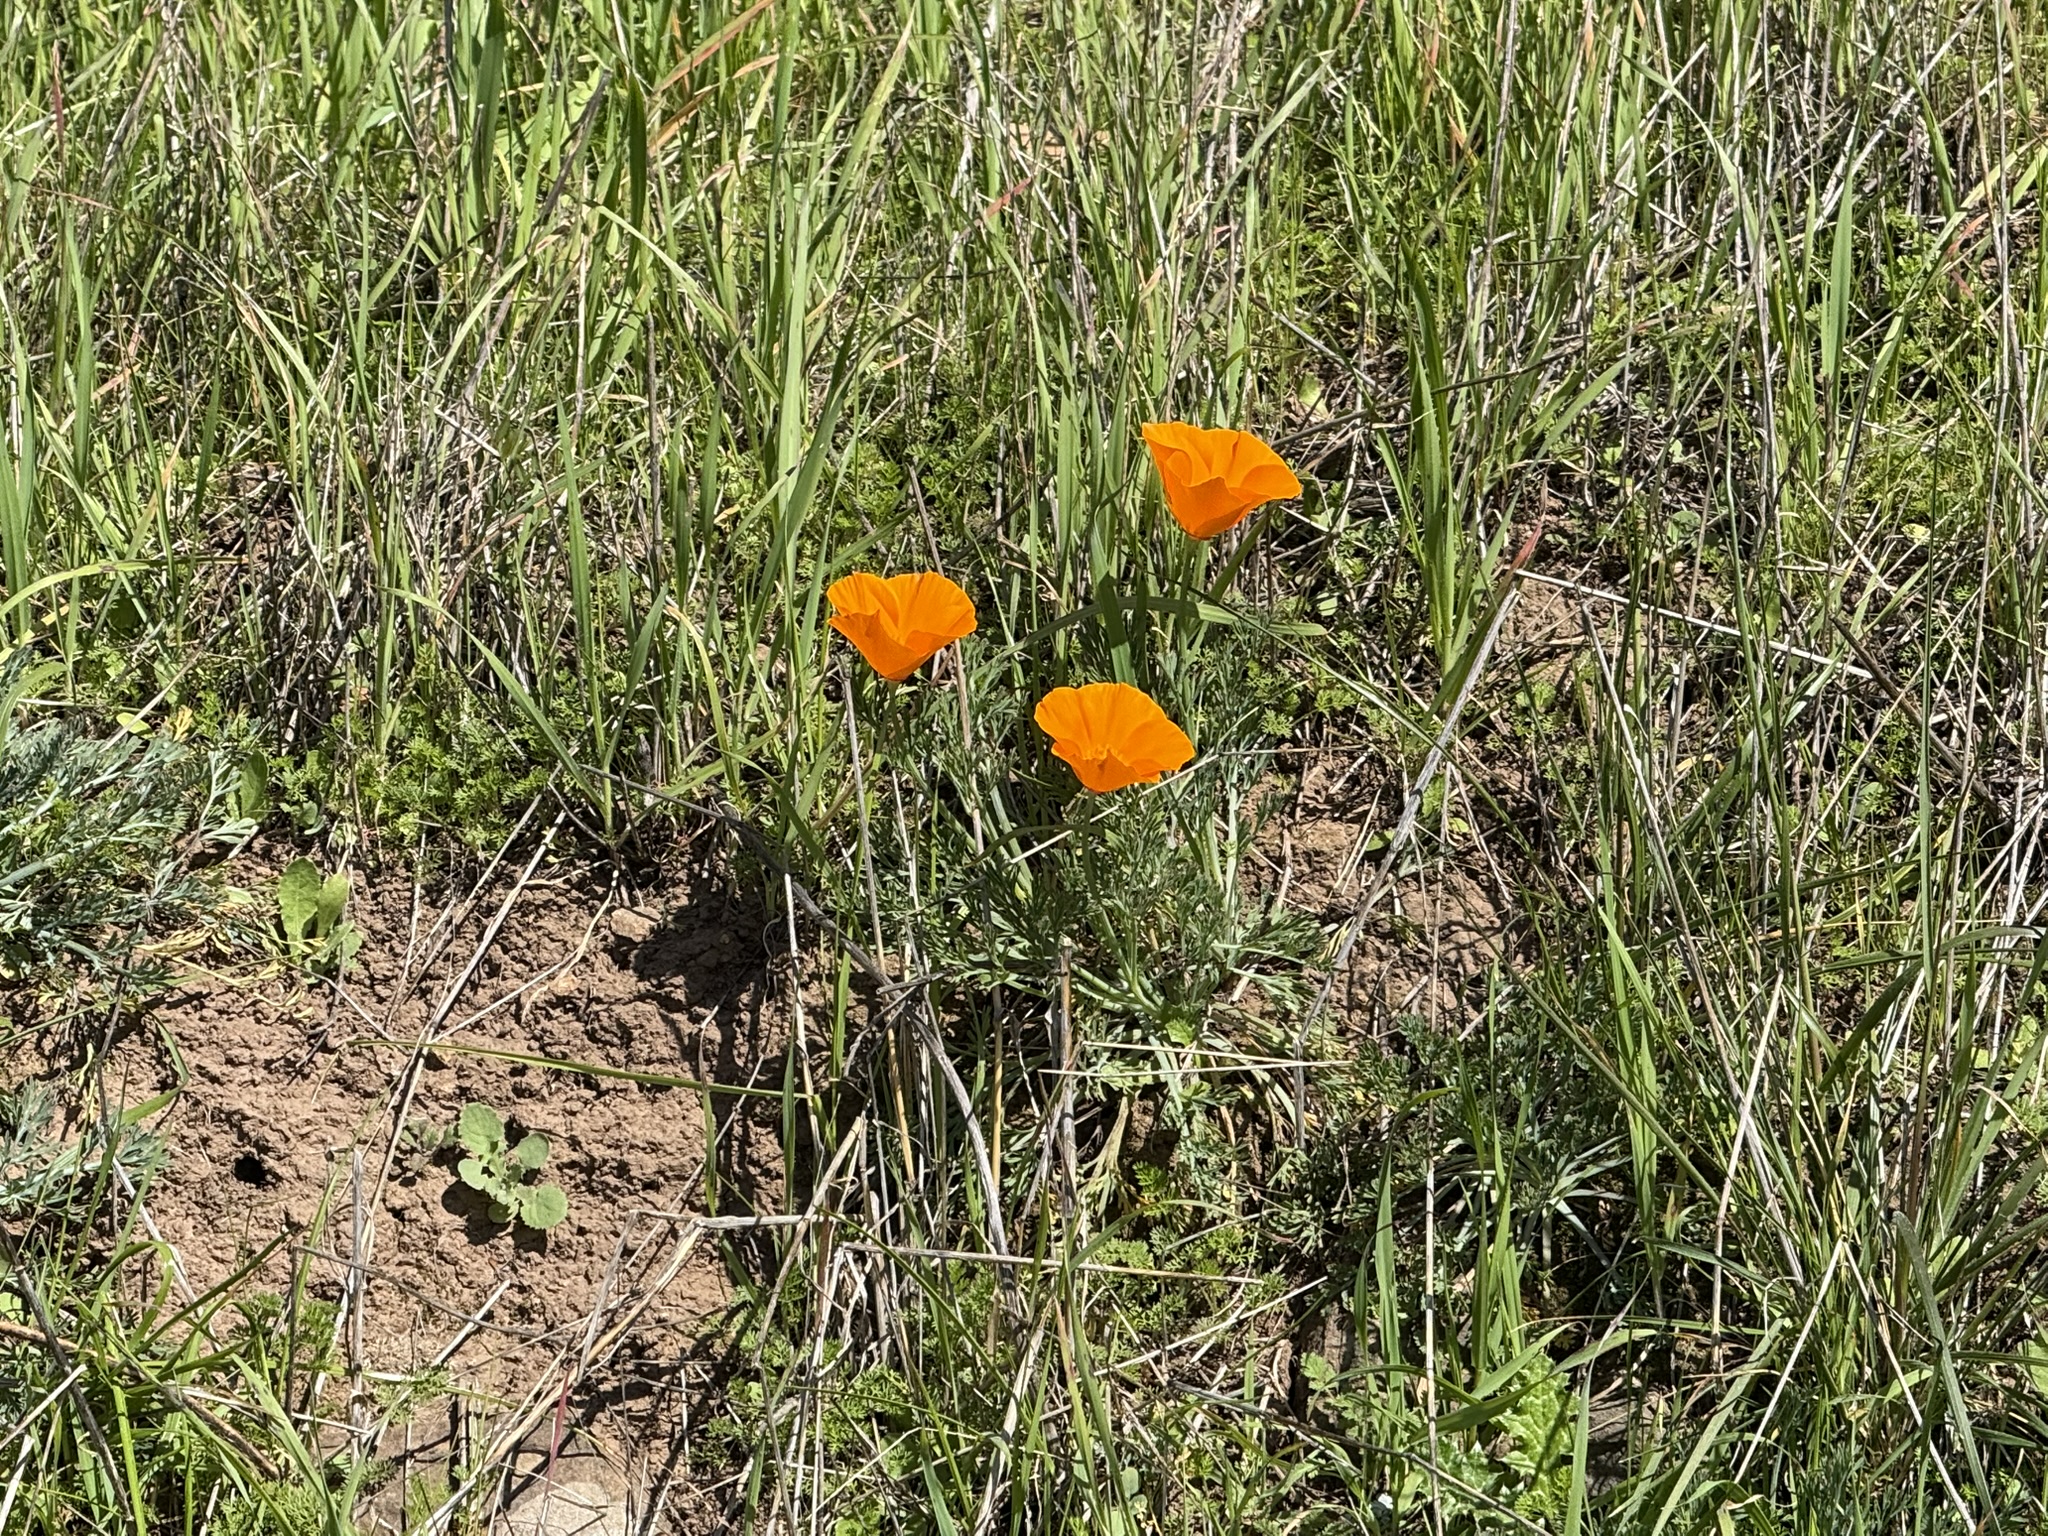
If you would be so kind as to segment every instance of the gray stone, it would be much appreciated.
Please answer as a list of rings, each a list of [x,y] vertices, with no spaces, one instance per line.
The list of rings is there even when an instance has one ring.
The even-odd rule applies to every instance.
[[[642,943],[654,930],[658,921],[654,914],[640,910],[622,907],[613,909],[609,918],[610,931],[618,938],[634,944]]]
[[[505,1516],[506,1536],[630,1536],[630,1525],[623,1490],[607,1468],[592,1465],[594,1458],[578,1457],[571,1465],[559,1467],[553,1481],[537,1481],[514,1499]]]

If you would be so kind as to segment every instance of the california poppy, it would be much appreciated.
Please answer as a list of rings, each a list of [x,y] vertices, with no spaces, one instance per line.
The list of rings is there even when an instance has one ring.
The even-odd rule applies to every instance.
[[[1125,683],[1108,682],[1054,689],[1037,704],[1034,720],[1053,740],[1053,754],[1069,764],[1086,789],[1106,793],[1133,784],[1153,782],[1188,762],[1195,753],[1189,738],[1146,693]]]
[[[902,682],[944,646],[976,630],[976,619],[972,602],[957,584],[935,572],[908,573],[886,579],[861,571],[832,584],[826,594],[835,611],[830,626],[848,638],[875,670],[891,682]]]
[[[1190,536],[1206,540],[1225,532],[1260,505],[1301,495],[1302,484],[1270,446],[1249,433],[1226,428],[1203,429],[1184,422],[1148,423],[1141,429],[1161,478],[1169,510]]]

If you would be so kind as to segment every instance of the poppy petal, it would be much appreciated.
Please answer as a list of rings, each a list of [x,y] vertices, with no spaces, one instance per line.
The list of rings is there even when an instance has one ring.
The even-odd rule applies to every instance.
[[[1064,748],[1090,734],[1081,706],[1079,689],[1062,687],[1053,690],[1040,700],[1034,711],[1034,720],[1055,742],[1055,752],[1064,756]]]
[[[868,572],[856,572],[832,584],[826,594],[835,611],[829,625],[847,638],[878,673],[891,682],[904,681],[942,647],[974,631],[976,623],[972,602],[958,585],[936,572],[905,573],[885,580]]]
[[[1146,423],[1141,430],[1160,476],[1169,510],[1191,536],[1207,540],[1229,529],[1260,505],[1301,494],[1301,484],[1270,446],[1251,434],[1226,428],[1204,429],[1182,422]]]
[[[972,603],[963,590],[943,575],[928,572],[894,579],[905,584],[897,590],[900,623],[904,637],[935,641],[934,649],[975,631],[976,617]]]
[[[1123,683],[1095,683],[1076,688],[1056,688],[1041,700],[1033,717],[1053,740],[1053,754],[1070,765],[1083,786],[1094,792],[1109,792],[1132,784],[1155,782],[1163,773],[1181,767],[1193,756],[1192,743],[1147,694]]]
[[[1180,768],[1195,755],[1192,743],[1183,730],[1162,714],[1156,718],[1139,724],[1119,748],[1119,754],[1136,765],[1156,765],[1157,771],[1170,771]]]

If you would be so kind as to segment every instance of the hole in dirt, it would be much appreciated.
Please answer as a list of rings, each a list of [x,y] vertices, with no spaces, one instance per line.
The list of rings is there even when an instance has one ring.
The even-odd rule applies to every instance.
[[[264,1161],[260,1156],[252,1152],[243,1152],[236,1157],[232,1166],[232,1175],[237,1182],[257,1188],[266,1188],[278,1183],[278,1176]]]

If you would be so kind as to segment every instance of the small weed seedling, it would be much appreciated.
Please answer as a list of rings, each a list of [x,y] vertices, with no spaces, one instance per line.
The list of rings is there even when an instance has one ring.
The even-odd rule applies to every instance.
[[[277,904],[288,959],[305,969],[328,974],[338,972],[361,949],[362,933],[343,917],[352,886],[347,872],[340,870],[324,879],[310,859],[295,859],[280,876],[277,889]]]
[[[427,1157],[431,1157],[457,1144],[459,1137],[459,1127],[438,1125],[422,1116],[408,1117],[400,1137],[401,1150]]]
[[[456,1139],[468,1154],[460,1160],[457,1171],[462,1183],[490,1198],[490,1218],[501,1223],[515,1219],[532,1230],[547,1231],[567,1215],[567,1197],[555,1183],[531,1184],[525,1179],[542,1168],[552,1150],[545,1136],[530,1132],[515,1146],[508,1146],[503,1118],[487,1104],[472,1101],[464,1106],[455,1129]]]

